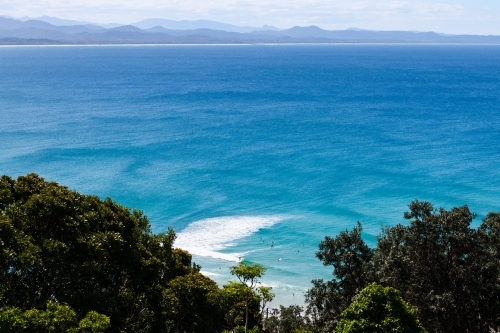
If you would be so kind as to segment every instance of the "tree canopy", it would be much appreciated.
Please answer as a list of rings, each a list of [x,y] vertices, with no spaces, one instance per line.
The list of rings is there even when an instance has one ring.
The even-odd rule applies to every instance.
[[[0,332],[116,332],[215,333],[244,324],[260,329],[262,318],[261,308],[274,297],[270,288],[256,285],[266,269],[258,264],[235,266],[231,271],[240,280],[220,288],[214,281],[200,273],[200,267],[193,263],[190,253],[173,247],[176,233],[170,228],[166,234],[152,234],[147,217],[140,211],[126,208],[107,198],[103,200],[96,196],[84,195],[53,182],[48,182],[34,173],[14,179],[7,176],[0,177]]]
[[[465,206],[450,209],[436,209],[428,202],[413,201],[404,216],[408,223],[383,228],[374,249],[363,242],[361,223],[335,237],[325,237],[316,255],[325,265],[334,267],[331,281],[313,280],[313,286],[306,294],[307,311],[303,316],[301,307],[293,306],[271,312],[271,317],[263,323],[263,311],[274,296],[270,287],[258,285],[267,268],[260,265],[241,262],[229,271],[239,280],[220,287],[208,277],[203,276],[189,253],[173,247],[175,233],[171,228],[165,234],[152,234],[147,217],[140,211],[126,208],[107,198],[81,194],[53,182],[48,182],[34,173],[14,179],[7,176],[0,177],[0,332],[61,332],[216,333],[229,329],[233,331],[258,331],[263,328],[266,332],[308,330],[315,333],[352,332],[345,328],[360,319],[380,325],[390,323],[400,327],[418,317],[422,326],[429,332],[487,332],[500,326],[500,213],[489,213],[476,229],[470,226],[476,216]],[[408,332],[395,327],[394,332]],[[417,311],[401,299],[416,307]]]
[[[149,220],[139,211],[126,208],[109,199],[102,200],[96,196],[84,195],[30,173],[15,180],[6,176],[0,177],[0,309],[17,309],[21,312],[46,309],[47,302],[53,301],[59,304],[66,304],[74,310],[78,319],[82,319],[91,311],[111,318],[110,332],[177,332],[175,325],[182,321],[177,315],[174,321],[171,316],[187,306],[184,302],[192,302],[195,298],[197,308],[190,309],[191,316],[200,318],[192,324],[202,326],[208,323],[203,318],[220,316],[218,307],[210,306],[211,292],[218,289],[214,282],[198,273],[199,267],[193,264],[189,253],[172,247],[176,235],[170,228],[166,234],[151,234]],[[198,329],[191,332],[216,332],[222,330],[220,323],[207,330]],[[190,292],[180,291],[179,286],[188,286],[195,283],[197,287]],[[173,298],[176,306],[171,308]]]
[[[232,266],[230,269],[230,273],[238,278],[240,285],[240,294],[243,295],[243,299],[245,304],[245,333],[248,331],[249,311],[250,305],[252,300],[262,301],[261,311],[260,315],[261,315],[267,302],[272,301],[275,295],[271,292],[272,288],[258,285],[260,279],[267,269],[263,266],[255,263],[249,264],[243,261],[242,261],[236,266]]]
[[[375,283],[371,283],[360,292],[353,303],[350,304],[347,309],[343,311],[340,317],[340,321],[334,333],[384,333],[388,332],[395,333],[426,333],[426,331],[421,325],[418,319],[416,308],[410,305],[401,297],[401,293],[395,289],[390,287],[383,287]]]
[[[42,333],[59,333],[63,332],[74,333],[104,333],[110,326],[110,320],[107,316],[91,311],[78,323],[75,311],[66,305],[61,305],[49,300],[47,303],[46,310],[31,309],[24,312],[17,308],[13,308],[0,312],[0,332],[5,333],[29,333],[33,332]]]
[[[339,323],[340,315],[353,300],[354,296],[371,281],[400,290],[404,299],[418,308],[418,315],[423,326],[430,332],[489,332],[490,327],[499,327],[500,316],[498,310],[500,306],[500,213],[489,213],[477,229],[471,228],[471,224],[475,216],[466,206],[446,210],[441,208],[436,210],[429,202],[414,201],[409,206],[410,210],[403,216],[410,221],[408,225],[399,224],[393,227],[384,228],[378,239],[376,248],[370,250],[361,238],[361,227],[360,223],[350,232],[346,231],[334,238],[326,237],[321,244],[317,256],[326,265],[333,265],[333,281],[313,280],[313,287],[306,293],[307,311],[313,321],[315,330],[319,332],[331,332]]]
[[[264,320],[266,332],[273,333],[311,333],[306,329],[309,327],[307,318],[303,316],[303,307],[296,305],[291,305],[287,307],[280,305],[280,309],[272,309],[270,316]]]

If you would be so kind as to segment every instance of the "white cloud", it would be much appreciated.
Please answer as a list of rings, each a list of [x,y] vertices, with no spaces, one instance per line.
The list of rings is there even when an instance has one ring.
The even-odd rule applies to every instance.
[[[421,15],[428,15],[437,14],[449,16],[450,15],[454,16],[463,14],[464,10],[464,6],[457,4],[445,4],[441,3],[419,2],[414,2],[392,1],[388,6],[389,9],[399,13],[409,13]]]

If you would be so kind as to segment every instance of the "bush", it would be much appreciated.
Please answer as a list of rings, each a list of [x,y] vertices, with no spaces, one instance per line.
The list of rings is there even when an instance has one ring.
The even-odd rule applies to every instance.
[[[418,319],[417,313],[417,309],[403,300],[399,291],[390,287],[383,287],[375,283],[372,283],[362,290],[355,300],[341,315],[341,319],[335,331],[337,333],[383,333],[387,332],[396,333],[426,333],[426,331],[421,325]]]
[[[107,316],[91,311],[78,323],[76,314],[74,310],[68,306],[49,301],[46,306],[46,310],[32,309],[23,312],[18,308],[11,308],[4,311],[0,312],[0,333],[30,333],[32,332],[43,333],[103,333],[110,327],[110,320]]]

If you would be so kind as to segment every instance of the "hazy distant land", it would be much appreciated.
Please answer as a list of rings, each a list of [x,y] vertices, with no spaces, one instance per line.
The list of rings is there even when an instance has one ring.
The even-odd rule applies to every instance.
[[[17,19],[5,17],[0,17],[0,45],[75,45],[98,44],[248,44],[273,43],[393,43],[500,44],[500,36],[460,35],[448,35],[431,32],[397,31],[379,31],[352,29],[331,31],[322,29],[316,26],[302,27],[296,26],[290,29],[280,30],[273,26],[254,27],[244,26],[238,26],[205,20],[191,21],[178,21],[159,19],[147,19],[130,25],[108,24],[101,25],[88,22],[73,21],[43,16],[35,19],[25,18]]]

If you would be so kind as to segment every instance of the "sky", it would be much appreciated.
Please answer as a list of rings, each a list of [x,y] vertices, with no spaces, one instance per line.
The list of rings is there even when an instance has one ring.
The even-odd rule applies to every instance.
[[[176,20],[188,20],[205,19],[238,25],[261,26],[265,24],[283,28],[314,25],[331,30],[355,27],[363,29],[384,30],[402,30],[431,31],[454,34],[489,34],[500,35],[500,0],[448,0],[426,1],[359,0],[204,0],[0,0],[0,15],[19,17],[27,16],[34,17],[45,15],[68,19],[105,23],[129,24],[147,18],[160,18]]]

